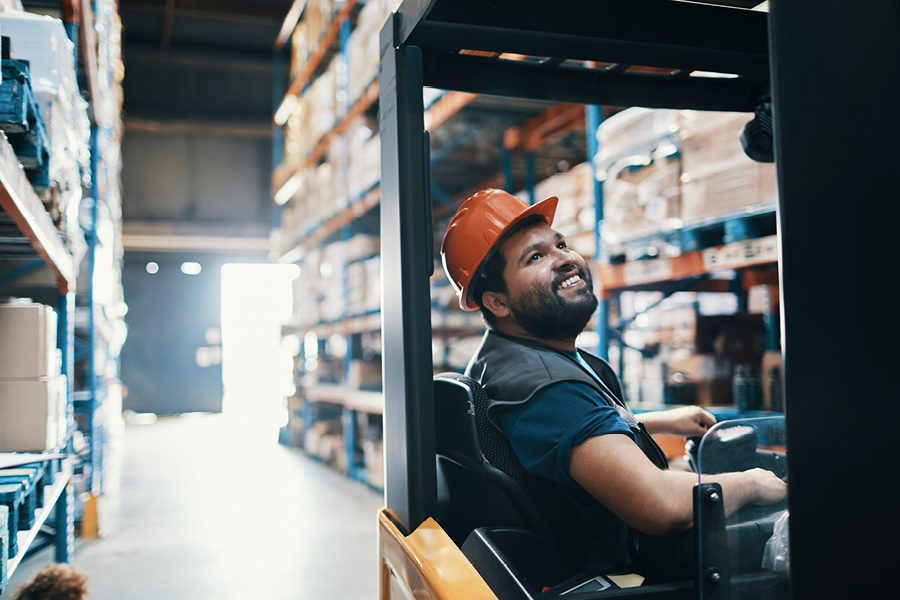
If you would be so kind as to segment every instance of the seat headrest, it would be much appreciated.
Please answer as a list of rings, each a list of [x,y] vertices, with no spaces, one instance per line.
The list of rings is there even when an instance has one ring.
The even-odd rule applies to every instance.
[[[456,374],[438,374],[434,379],[435,416],[436,432],[436,448],[438,453],[446,455],[464,464],[478,464],[485,460],[479,445],[475,419],[474,397],[476,390],[466,381],[458,379]]]

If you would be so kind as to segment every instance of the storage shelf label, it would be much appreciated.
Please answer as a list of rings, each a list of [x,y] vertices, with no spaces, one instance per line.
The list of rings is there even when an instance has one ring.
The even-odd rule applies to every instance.
[[[778,254],[777,235],[762,238],[734,243],[715,248],[711,248],[703,251],[703,264],[705,269],[709,271],[739,268],[755,264],[760,264],[778,261]]]

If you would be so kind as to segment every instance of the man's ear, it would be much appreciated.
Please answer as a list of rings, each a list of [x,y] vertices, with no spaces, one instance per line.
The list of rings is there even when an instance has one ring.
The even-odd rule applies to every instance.
[[[485,307],[499,319],[508,317],[511,313],[506,295],[498,292],[484,292],[482,295],[482,302]]]

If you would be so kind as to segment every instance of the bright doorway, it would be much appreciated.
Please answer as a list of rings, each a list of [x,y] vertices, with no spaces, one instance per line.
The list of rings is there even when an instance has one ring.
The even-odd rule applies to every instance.
[[[224,392],[223,411],[227,418],[239,423],[242,433],[276,441],[278,429],[286,423],[284,399],[292,393],[292,352],[282,339],[282,326],[291,314],[291,281],[299,275],[299,269],[294,265],[254,264],[225,264],[221,271],[221,310],[223,377]]]

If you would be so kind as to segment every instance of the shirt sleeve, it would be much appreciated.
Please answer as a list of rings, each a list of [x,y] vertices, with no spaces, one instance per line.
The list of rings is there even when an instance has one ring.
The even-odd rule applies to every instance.
[[[633,434],[616,409],[605,402],[599,394],[587,384],[575,382],[557,382],[538,391],[528,402],[521,405],[504,407],[497,409],[497,419],[514,452],[522,465],[528,471],[567,486],[581,489],[569,474],[572,449],[594,436],[613,434],[624,434],[634,439]]]

